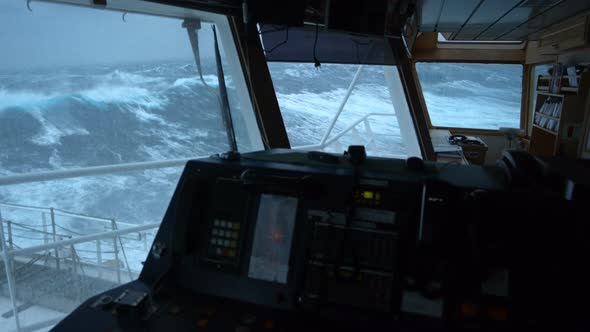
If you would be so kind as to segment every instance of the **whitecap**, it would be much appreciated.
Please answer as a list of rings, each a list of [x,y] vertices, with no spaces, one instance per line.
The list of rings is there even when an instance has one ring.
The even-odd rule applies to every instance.
[[[13,107],[26,108],[31,107],[42,106],[46,104],[52,100],[60,96],[56,94],[45,94],[37,93],[30,91],[16,91],[0,90],[0,111],[9,108]]]
[[[31,138],[32,142],[38,145],[47,146],[59,144],[62,137],[73,135],[90,135],[87,129],[76,127],[66,127],[62,125],[57,125],[45,118],[39,108],[33,108],[28,111],[41,125],[41,132]]]
[[[163,125],[167,123],[166,122],[165,120],[159,116],[153,113],[148,112],[147,110],[141,107],[127,107],[128,111],[135,115],[138,120],[148,123],[149,122],[156,122]]]
[[[195,85],[203,85],[203,83],[198,75],[193,76],[195,77],[188,77],[176,79],[171,87],[180,87],[189,88]],[[216,75],[203,75],[203,79],[208,86],[214,87],[218,87],[218,79]],[[231,81],[230,77],[226,77],[226,83],[228,86]]]
[[[159,96],[151,92],[146,88],[123,86],[108,86],[99,86],[92,89],[82,91],[76,94],[86,101],[88,101],[96,103],[129,104],[139,105],[148,108],[162,108],[166,102],[165,98]]]
[[[165,79],[157,76],[146,76],[135,73],[131,73],[124,71],[117,70],[105,75],[100,75],[97,77],[99,82],[105,84],[122,83],[126,85],[144,85],[150,83],[159,82]]]

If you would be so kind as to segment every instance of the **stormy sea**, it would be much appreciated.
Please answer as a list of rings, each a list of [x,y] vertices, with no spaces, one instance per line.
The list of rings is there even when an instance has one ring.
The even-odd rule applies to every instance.
[[[199,78],[194,63],[182,62],[103,65],[11,71],[0,71],[0,177],[5,176],[106,165],[209,156],[230,149],[219,109],[218,82],[213,63],[204,63],[203,79]],[[50,207],[135,224],[160,222],[182,169],[178,166],[161,169],[0,186],[0,202],[38,207]],[[520,112],[520,91],[518,85],[502,67],[490,65],[486,70],[461,71],[458,67],[432,68],[418,65],[418,69],[433,123],[440,125],[460,124],[481,128],[494,128],[513,125]],[[310,64],[270,63],[270,71],[292,147],[320,144],[342,101],[351,81],[358,69],[356,65],[323,65],[319,70]],[[365,66],[349,99],[329,136],[325,151],[341,153],[350,144],[365,144],[370,155],[403,157],[407,154],[381,66]],[[259,149],[261,143],[250,141],[232,77],[228,75],[226,79],[239,150],[246,152]],[[39,214],[0,206],[1,217],[27,223],[39,218]],[[71,221],[69,225],[82,233],[94,231],[87,222]]]

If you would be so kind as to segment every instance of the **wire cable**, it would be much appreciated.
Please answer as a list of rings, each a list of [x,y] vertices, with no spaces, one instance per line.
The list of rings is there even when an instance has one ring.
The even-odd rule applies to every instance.
[[[285,40],[279,43],[273,47],[269,50],[262,50],[266,53],[271,53],[277,49],[279,47],[287,43],[289,39],[289,27],[286,27],[286,29],[284,29],[286,32]],[[267,31],[263,33],[270,32],[272,31]],[[278,31],[280,31],[279,29]]]
[[[315,68],[320,68],[321,66],[321,64],[317,57],[317,46],[319,31],[319,24],[316,24],[314,43],[313,50],[313,54],[314,64]]]

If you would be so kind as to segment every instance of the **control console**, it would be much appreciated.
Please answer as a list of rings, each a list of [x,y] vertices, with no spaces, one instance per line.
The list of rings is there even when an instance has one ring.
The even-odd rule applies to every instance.
[[[508,265],[489,258],[484,267],[473,254],[506,251],[503,234],[475,244],[479,231],[487,228],[475,222],[473,216],[486,209],[486,221],[501,213],[500,203],[510,190],[501,169],[427,163],[419,169],[408,169],[405,160],[347,157],[318,158],[314,155],[287,150],[247,154],[236,160],[225,160],[215,157],[188,162],[138,280],[90,299],[57,326],[57,332],[83,328],[91,331],[139,330],[210,331],[301,330],[390,330],[396,327],[440,328],[464,313],[466,299],[476,299],[504,310],[510,294],[508,281],[491,282],[486,286],[494,295],[488,298],[481,295],[482,284],[509,270]]]

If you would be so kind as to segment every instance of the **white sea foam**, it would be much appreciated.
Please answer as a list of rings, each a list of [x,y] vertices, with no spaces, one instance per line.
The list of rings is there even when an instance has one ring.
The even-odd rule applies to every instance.
[[[359,85],[353,92],[329,137],[333,137],[353,123],[370,113],[382,113],[391,114],[391,116],[372,116],[367,119],[369,127],[362,123],[354,127],[361,133],[355,139],[353,130],[342,139],[351,143],[362,144],[364,139],[373,134],[380,135],[400,135],[399,128],[389,93],[385,87],[380,87],[364,85]],[[277,94],[283,114],[294,116],[298,122],[304,121],[311,122],[307,125],[301,125],[296,127],[297,132],[291,134],[304,138],[310,144],[317,144],[335,115],[346,92],[344,88],[318,94],[306,91],[302,93],[290,94]],[[378,135],[376,141],[382,138]]]
[[[35,136],[31,138],[32,142],[38,145],[46,146],[59,144],[62,137],[72,135],[89,135],[89,133],[86,129],[68,125],[68,124],[55,123],[46,118],[39,108],[34,107],[28,110],[28,113],[32,115],[41,125],[42,130]]]
[[[172,87],[177,87],[190,88],[195,85],[204,85],[200,78],[196,73],[195,76],[187,77],[176,79],[172,85]],[[203,75],[203,79],[208,86],[214,87],[218,87],[218,79],[216,75]],[[229,77],[226,77],[226,84],[229,85]]]
[[[131,73],[124,71],[117,70],[105,75],[99,75],[96,80],[105,84],[122,83],[133,86],[144,85],[149,83],[160,82],[165,79],[162,77],[152,76],[148,76],[140,75],[135,73]]]
[[[166,124],[166,122],[163,118],[156,114],[152,113],[148,111],[144,108],[140,106],[130,106],[126,108],[130,112],[135,115],[138,120],[148,123],[149,122],[156,122],[162,125]]]
[[[49,102],[53,99],[59,97],[59,95],[53,94],[47,94],[37,93],[30,91],[16,91],[4,90],[0,89],[0,111],[9,108],[13,107],[26,108],[30,107],[41,106]]]
[[[145,88],[128,86],[113,86],[106,85],[102,86],[99,86],[92,89],[81,91],[76,95],[85,100],[96,103],[127,104],[139,105],[148,108],[160,108],[165,104],[166,100],[164,97],[156,95]]]

